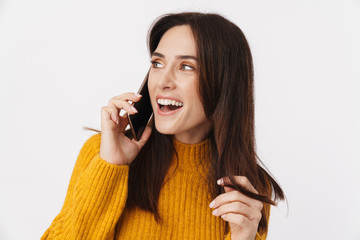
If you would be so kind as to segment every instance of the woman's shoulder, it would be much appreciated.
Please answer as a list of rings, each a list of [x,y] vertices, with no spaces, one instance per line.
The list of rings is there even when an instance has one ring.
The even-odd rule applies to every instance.
[[[92,135],[85,141],[84,146],[85,146],[93,148],[100,148],[101,137],[101,133],[97,133]]]
[[[75,171],[80,171],[88,166],[91,161],[100,151],[101,135],[100,133],[96,133],[87,138],[83,145],[82,146],[78,155],[77,160],[75,164]]]
[[[80,153],[98,153],[100,152],[101,134],[102,133],[96,133],[87,138],[82,147],[80,151]]]

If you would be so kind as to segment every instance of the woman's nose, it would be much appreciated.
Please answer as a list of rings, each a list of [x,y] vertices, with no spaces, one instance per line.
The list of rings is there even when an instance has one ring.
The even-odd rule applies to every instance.
[[[172,89],[176,87],[175,80],[176,76],[172,69],[168,68],[166,69],[164,69],[162,74],[159,76],[160,78],[158,83],[160,88],[164,90],[168,89]]]

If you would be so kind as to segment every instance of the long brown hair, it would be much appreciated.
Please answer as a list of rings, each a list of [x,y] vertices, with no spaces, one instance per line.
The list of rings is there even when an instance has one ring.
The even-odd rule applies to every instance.
[[[148,44],[150,55],[154,52],[165,32],[174,26],[187,25],[191,27],[197,47],[197,56],[199,60],[199,94],[202,101],[206,116],[211,120],[213,128],[210,133],[211,153],[211,162],[207,181],[213,198],[224,192],[224,188],[216,185],[216,180],[227,175],[235,189],[254,199],[260,200],[266,204],[276,205],[276,200],[284,200],[284,194],[280,186],[268,172],[261,166],[265,166],[255,152],[254,113],[254,79],[252,57],[248,42],[239,27],[220,15],[210,13],[184,12],[186,13],[167,14],[162,16],[155,21],[148,33]],[[157,221],[161,220],[158,211],[158,204],[159,194],[167,172],[170,166],[174,149],[171,136],[162,134],[157,131],[153,123],[153,131],[148,141],[131,164],[129,172],[127,207],[136,207],[152,212]],[[234,176],[246,176],[260,194],[252,193],[236,183]],[[268,224],[266,209],[263,208],[258,230],[260,233],[267,232]]]

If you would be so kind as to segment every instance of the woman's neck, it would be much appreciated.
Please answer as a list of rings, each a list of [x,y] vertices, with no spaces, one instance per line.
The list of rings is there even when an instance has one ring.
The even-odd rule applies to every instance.
[[[182,133],[178,133],[173,135],[173,138],[180,142],[187,144],[195,144],[199,143],[203,141],[207,138],[209,137],[210,128],[210,124],[209,122],[208,126],[204,127],[202,131],[195,131],[197,130],[191,131],[187,131]]]

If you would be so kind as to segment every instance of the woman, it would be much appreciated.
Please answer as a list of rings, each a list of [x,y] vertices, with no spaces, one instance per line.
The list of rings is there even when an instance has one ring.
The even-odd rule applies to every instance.
[[[128,101],[137,102],[142,98],[139,94],[127,93],[113,97],[101,112],[101,133],[90,137],[80,151],[71,179],[63,208],[41,239],[234,239],[249,240],[266,238],[271,204],[276,204],[273,200],[284,199],[283,191],[276,182],[259,164],[255,150],[254,127],[253,72],[251,52],[245,37],[238,27],[226,19],[216,14],[192,13],[177,13],[163,16],[156,21],[149,32],[149,45],[151,65],[148,75],[148,87],[155,120],[147,126],[139,141],[128,138],[125,129],[128,124],[126,116],[119,116],[121,108],[129,114],[140,114]]]

